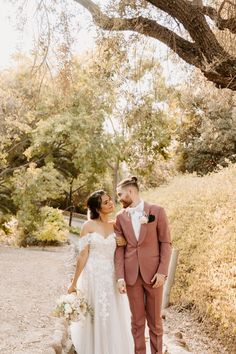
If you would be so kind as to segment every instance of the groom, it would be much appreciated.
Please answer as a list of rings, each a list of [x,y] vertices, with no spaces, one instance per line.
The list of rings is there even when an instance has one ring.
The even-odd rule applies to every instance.
[[[126,239],[127,243],[126,247],[117,247],[115,258],[115,266],[119,292],[122,294],[127,292],[132,316],[132,331],[135,347],[135,354],[146,354],[145,333],[145,325],[146,319],[148,324],[150,336],[151,354],[162,354],[162,346],[163,330],[161,314],[163,287],[168,271],[168,267],[171,254],[171,241],[166,214],[163,208],[157,205],[149,204],[140,199],[139,193],[139,189],[136,177],[131,177],[120,182],[117,187],[117,193],[119,201],[123,204],[123,209],[117,214],[115,228],[116,236],[122,236]]]

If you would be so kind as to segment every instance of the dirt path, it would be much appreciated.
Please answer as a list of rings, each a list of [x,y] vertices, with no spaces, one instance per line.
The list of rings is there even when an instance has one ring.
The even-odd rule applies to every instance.
[[[196,321],[188,310],[181,310],[177,306],[173,306],[163,311],[165,318],[164,322],[165,332],[165,336],[164,341],[166,345],[168,354],[182,354],[186,353],[203,354],[234,354],[228,352],[218,341],[211,338],[206,334],[204,326]]]
[[[21,249],[6,247],[0,247],[0,272],[1,276],[0,291],[0,354],[51,354],[56,352],[48,349],[53,341],[53,334],[58,323],[58,319],[53,318],[50,314],[55,304],[55,299],[60,295],[65,292],[72,271],[73,255],[73,246],[62,246],[64,247],[36,248],[31,248]],[[179,312],[174,307],[164,311],[165,315],[164,325],[165,329],[164,344],[168,354],[185,354],[189,353],[200,354],[226,354],[227,352],[215,342],[208,338],[204,333],[203,328],[194,321],[189,313],[185,312]],[[147,354],[150,354],[148,342],[147,341]]]
[[[62,247],[38,248],[31,248],[21,249],[6,247],[0,247],[0,272],[1,276],[0,291],[0,354],[45,354],[50,343],[58,320],[50,315],[55,303],[55,299],[65,291],[66,282],[68,282],[69,270],[66,266],[69,253],[69,246]]]

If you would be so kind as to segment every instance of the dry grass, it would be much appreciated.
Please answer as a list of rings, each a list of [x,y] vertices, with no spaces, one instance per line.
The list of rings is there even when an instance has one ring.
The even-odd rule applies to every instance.
[[[198,316],[199,320],[205,321],[217,336],[222,339],[226,339],[232,351],[236,341],[236,164],[218,172],[204,177],[197,177],[193,175],[178,176],[168,185],[143,193],[143,198],[148,201],[157,203],[165,207],[170,221],[174,247],[180,249],[180,255],[175,284],[173,289],[171,301],[175,303],[179,303],[190,306]]]

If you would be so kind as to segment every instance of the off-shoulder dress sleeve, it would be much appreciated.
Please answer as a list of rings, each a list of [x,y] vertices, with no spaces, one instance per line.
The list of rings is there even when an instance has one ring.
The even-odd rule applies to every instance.
[[[80,252],[85,249],[85,248],[88,244],[89,246],[91,242],[91,234],[88,234],[82,237],[80,237],[79,242],[79,252]]]

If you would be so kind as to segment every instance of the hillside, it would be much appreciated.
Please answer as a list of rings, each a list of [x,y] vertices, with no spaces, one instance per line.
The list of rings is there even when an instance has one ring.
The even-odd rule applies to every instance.
[[[170,223],[173,241],[173,246],[180,250],[180,254],[176,277],[171,299],[172,303],[179,304],[191,308],[199,320],[205,322],[206,326],[213,334],[222,339],[226,339],[230,349],[236,346],[236,192],[236,164],[222,170],[217,173],[213,173],[204,177],[198,177],[194,175],[185,175],[174,178],[170,184],[143,193],[143,199],[160,205],[166,208]]]

